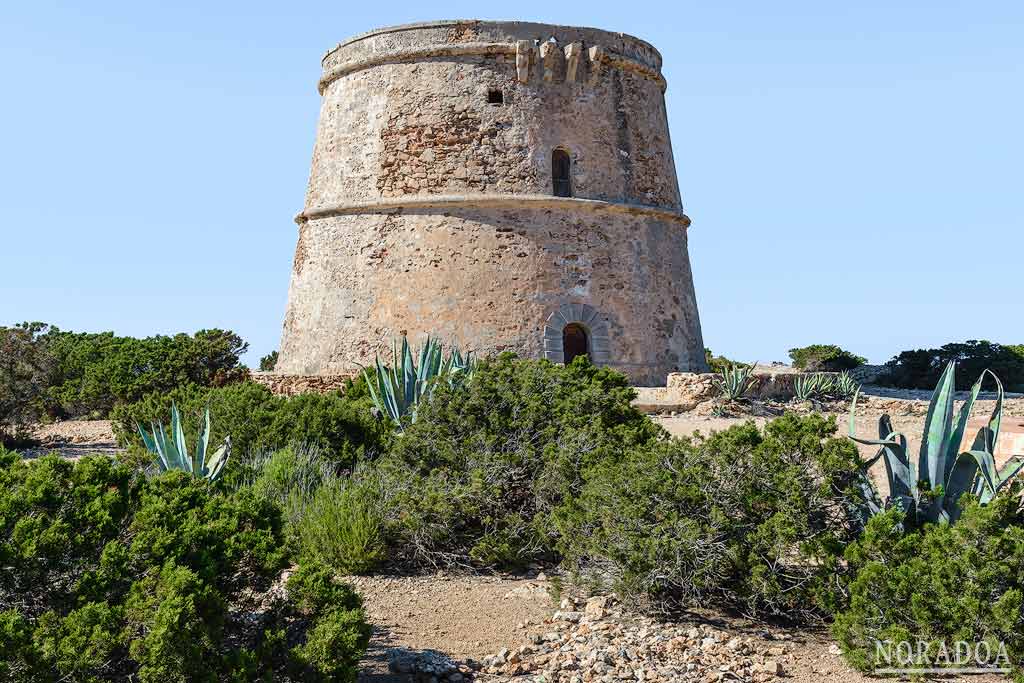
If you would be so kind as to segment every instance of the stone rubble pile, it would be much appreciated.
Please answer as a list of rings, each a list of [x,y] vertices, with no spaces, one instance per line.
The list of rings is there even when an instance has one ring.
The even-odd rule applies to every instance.
[[[524,683],[617,683],[627,681],[650,683],[681,681],[712,683],[731,681],[758,683],[773,681],[784,674],[781,658],[789,651],[784,643],[767,643],[704,625],[666,624],[647,618],[624,617],[621,611],[613,608],[614,600],[606,595],[582,601],[565,598],[553,618],[544,624],[552,629],[545,633],[531,635],[529,643],[514,650],[505,649],[473,665],[480,670],[478,680]]]
[[[408,675],[414,683],[462,683],[471,679],[473,671],[472,667],[467,664],[460,664],[444,654],[436,651],[428,650],[416,652],[406,650],[394,649],[388,651],[388,666],[391,673]]]

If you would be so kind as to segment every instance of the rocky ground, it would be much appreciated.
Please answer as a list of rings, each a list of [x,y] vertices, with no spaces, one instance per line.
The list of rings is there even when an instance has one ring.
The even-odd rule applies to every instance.
[[[551,683],[595,683],[692,681],[696,683],[791,681],[795,683],[863,683],[878,681],[847,668],[826,630],[811,628],[790,629],[745,621],[710,611],[692,614],[677,622],[664,622],[630,613],[609,596],[555,599],[551,584],[542,578],[443,576],[427,577],[358,577],[351,579],[363,595],[370,620],[374,623],[374,638],[359,679],[367,683]],[[967,676],[972,683],[990,683],[1007,680],[1000,675]],[[956,681],[960,678],[948,676],[939,680]]]

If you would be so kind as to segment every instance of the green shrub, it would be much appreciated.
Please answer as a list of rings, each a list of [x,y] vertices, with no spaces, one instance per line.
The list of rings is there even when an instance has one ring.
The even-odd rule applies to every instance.
[[[714,603],[729,606],[751,615],[767,615],[793,619],[826,615],[840,603],[841,553],[860,531],[861,519],[853,503],[859,498],[859,458],[855,446],[843,439],[833,438],[836,422],[817,415],[802,417],[787,415],[759,430],[752,422],[704,437],[677,439],[632,451],[623,461],[609,460],[592,472],[578,499],[558,512],[559,544],[567,568],[586,584],[616,591],[623,598],[646,608],[668,609]]]
[[[175,402],[183,413],[187,440],[195,439],[204,409],[209,404],[213,426],[211,443],[220,443],[229,434],[232,441],[233,463],[228,465],[228,473],[251,453],[275,450],[296,442],[327,451],[335,462],[349,467],[368,452],[380,452],[390,431],[388,425],[375,419],[370,410],[371,403],[362,380],[355,380],[345,391],[326,394],[307,394],[291,397],[274,396],[266,387],[252,382],[243,382],[220,388],[206,388],[190,385],[165,393],[149,394],[139,403],[118,406],[112,413],[115,433],[121,446],[140,442],[135,423],[145,424],[164,418]]]
[[[303,681],[355,681],[358,673],[358,663],[369,642],[371,630],[365,619],[360,598],[347,586],[339,584],[334,580],[331,571],[321,565],[310,563],[299,568],[290,578],[287,585],[289,593],[303,614],[316,617],[307,633],[305,642],[293,649],[290,654],[293,670],[300,674]]]
[[[514,566],[552,555],[553,531],[547,519],[552,511],[581,490],[586,473],[600,462],[620,459],[626,450],[662,437],[662,430],[630,405],[635,393],[623,375],[594,366],[581,356],[566,368],[546,361],[520,360],[507,354],[478,364],[472,380],[459,388],[439,384],[430,401],[420,408],[420,418],[395,439],[390,454],[378,463],[377,472],[392,554],[397,559],[426,566],[453,563]]]
[[[44,337],[46,326],[40,323],[26,323],[15,327],[0,327],[0,447],[4,444],[12,445],[27,441],[26,426],[46,415],[46,397],[55,363]]]
[[[193,384],[205,387],[221,386],[244,379],[248,371],[239,362],[249,345],[233,332],[220,330],[201,330],[193,335],[155,336],[142,339],[116,336],[112,333],[73,333],[51,328],[44,338],[48,348],[58,362],[50,393],[50,401],[58,413],[65,417],[84,416],[105,417],[117,404],[137,402],[151,392],[168,392],[177,387]]]
[[[866,359],[843,349],[835,345],[814,344],[809,346],[790,349],[789,354],[794,366],[805,371],[820,372],[840,372],[852,369],[866,363]]]
[[[300,550],[303,556],[316,559],[345,574],[357,574],[369,572],[385,558],[385,550],[382,515],[371,493],[355,481],[332,478],[324,482],[307,501],[296,527]]]
[[[74,464],[51,455],[30,463],[5,453],[0,459],[0,603],[0,672],[6,681],[121,680],[151,681],[292,680],[355,681],[353,664],[365,650],[368,629],[357,599],[347,587],[333,586],[330,605],[321,599],[327,587],[313,592],[300,577],[293,595],[283,597],[269,589],[288,561],[278,508],[245,489],[227,495],[181,472],[171,472],[149,479],[104,457],[86,457]],[[299,568],[301,577],[320,570]]]
[[[270,452],[261,452],[251,456],[247,464],[250,469],[242,479],[241,483],[252,486],[254,493],[275,502],[284,512],[286,519],[290,521],[297,519],[294,515],[295,502],[302,504],[311,497],[326,479],[334,476],[334,467],[319,449],[301,444],[293,444],[281,449]]]
[[[261,453],[251,460],[251,470],[238,479],[240,484],[249,486],[256,495],[272,501],[282,509],[288,526],[289,537],[297,553],[302,557],[320,562],[344,574],[365,573],[373,568],[386,557],[383,536],[383,516],[380,510],[380,495],[367,483],[373,480],[372,475],[365,480],[338,473],[336,466],[315,447],[295,445],[268,454]]]
[[[750,365],[738,362],[730,359],[724,356],[715,356],[710,348],[705,347],[705,360],[709,368],[710,372],[719,373],[728,368],[733,366],[742,367],[751,367]]]
[[[13,608],[0,611],[0,680],[21,682],[45,680],[45,671],[36,654],[36,649],[33,640],[33,627],[20,612]]]
[[[987,341],[970,340],[963,343],[949,343],[937,349],[920,349],[901,352],[886,364],[886,373],[877,381],[900,388],[930,389],[936,385],[943,371],[950,362],[957,362],[956,383],[957,390],[968,390],[976,377],[986,370],[998,375],[1011,391],[1024,389],[1024,349],[1020,346],[998,344]]]
[[[372,470],[361,468],[358,472],[369,471],[369,476],[350,477],[347,473],[339,474],[335,465],[316,448],[300,445],[294,445],[269,454],[261,453],[251,459],[251,469],[238,479],[238,484],[249,486],[256,495],[272,501],[282,509],[287,525],[289,540],[300,557],[320,562],[344,574],[368,573],[386,557],[380,494],[372,485],[376,478]]]
[[[263,372],[271,372],[275,370],[279,356],[279,352],[276,350],[260,358],[259,369]]]
[[[856,575],[850,586],[849,606],[836,616],[832,629],[847,661],[858,670],[870,670],[886,664],[876,660],[876,641],[910,641],[916,653],[918,640],[927,643],[934,656],[943,641],[952,652],[955,641],[987,642],[994,656],[1003,642],[1011,663],[1018,664],[1024,655],[1024,522],[1017,498],[1018,491],[997,496],[988,507],[967,501],[958,525],[928,524],[905,533],[899,509],[871,518],[863,536],[846,550],[846,558]]]

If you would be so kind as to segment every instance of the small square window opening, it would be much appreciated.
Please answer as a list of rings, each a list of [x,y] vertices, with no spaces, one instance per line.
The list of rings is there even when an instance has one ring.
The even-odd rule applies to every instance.
[[[503,104],[503,92],[500,90],[492,90],[494,89],[488,91],[487,98],[488,103],[494,105],[499,105]]]

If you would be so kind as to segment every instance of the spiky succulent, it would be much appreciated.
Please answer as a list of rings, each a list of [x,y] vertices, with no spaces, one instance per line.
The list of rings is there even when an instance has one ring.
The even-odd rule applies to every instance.
[[[414,355],[406,337],[403,337],[400,352],[397,343],[393,343],[392,365],[384,366],[377,356],[374,368],[364,370],[372,401],[377,409],[388,416],[401,432],[407,422],[415,422],[418,406],[431,395],[438,381],[447,381],[452,387],[471,377],[475,364],[470,351],[464,355],[453,345],[445,356],[441,342],[428,337],[418,354],[418,362],[414,361]]]
[[[856,395],[860,389],[860,383],[857,382],[847,370],[835,376],[831,389],[832,394],[838,398],[843,399],[848,399]]]
[[[194,454],[190,456],[185,439],[180,413],[172,401],[170,429],[171,435],[169,439],[162,422],[151,423],[150,433],[140,425],[136,424],[138,430],[147,449],[157,455],[160,471],[179,470],[187,472],[196,477],[214,481],[221,475],[230,455],[231,447],[230,436],[226,437],[224,443],[208,458],[209,441],[211,429],[210,411],[208,406],[201,426]]]
[[[721,394],[729,400],[739,400],[757,381],[751,377],[754,365],[730,364],[721,369],[715,379]]]
[[[813,398],[826,395],[832,392],[834,387],[834,381],[833,376],[822,373],[809,373],[796,376],[793,382],[794,394],[797,399],[802,400],[809,400]]]
[[[883,507],[898,505],[911,520],[950,523],[959,517],[959,500],[966,492],[975,496],[985,505],[1018,474],[1024,464],[1023,456],[1014,456],[1001,468],[997,468],[994,457],[1002,413],[1003,387],[997,376],[989,370],[984,371],[973,386],[967,399],[954,419],[954,390],[955,362],[951,362],[945,369],[931,398],[916,466],[910,460],[906,436],[893,430],[891,418],[885,413],[879,418],[879,439],[860,439],[855,434],[856,394],[850,412],[850,437],[859,443],[880,446],[879,452],[865,464],[865,470],[881,458],[886,470],[890,493]],[[986,425],[980,429],[970,449],[961,452],[960,448],[974,404],[979,394],[986,375],[991,375],[996,385],[995,407]],[[870,506],[870,514],[882,508],[875,503]],[[878,501],[877,493],[865,478]]]

